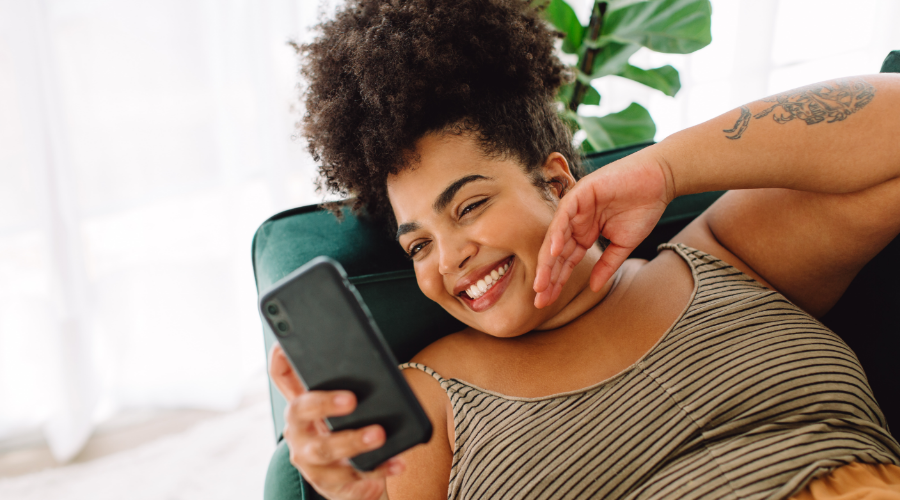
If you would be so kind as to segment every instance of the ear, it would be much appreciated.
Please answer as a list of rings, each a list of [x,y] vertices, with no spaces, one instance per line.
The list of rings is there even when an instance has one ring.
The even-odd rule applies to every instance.
[[[567,160],[561,153],[553,152],[547,158],[541,168],[542,174],[545,179],[549,181],[555,181],[551,185],[557,197],[561,197],[563,186],[567,186],[567,190],[573,188],[576,181],[570,170]]]
[[[269,367],[269,373],[272,380],[281,394],[289,401],[306,392],[306,391],[293,369],[282,349],[280,345],[276,343],[272,348],[270,352]]]

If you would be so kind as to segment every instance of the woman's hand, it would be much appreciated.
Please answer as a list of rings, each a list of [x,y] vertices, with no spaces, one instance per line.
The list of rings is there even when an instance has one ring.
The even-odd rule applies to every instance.
[[[573,270],[601,234],[611,242],[591,271],[590,289],[597,292],[614,274],[630,254],[650,233],[675,195],[674,185],[671,174],[664,161],[653,152],[651,147],[605,166],[581,179],[560,201],[539,253],[534,289],[537,293],[534,306],[541,308],[555,301]]]
[[[373,471],[364,473],[358,471],[351,466],[348,459],[361,453],[379,448],[385,443],[385,432],[381,426],[373,425],[359,429],[334,432],[329,431],[324,421],[325,417],[346,415],[352,413],[356,405],[355,395],[349,391],[305,391],[280,346],[276,344],[270,354],[270,376],[288,403],[285,412],[284,438],[290,451],[290,461],[301,472],[303,477],[322,495],[331,500],[369,500],[386,499],[385,477],[401,473],[405,467],[401,459],[392,458]]]

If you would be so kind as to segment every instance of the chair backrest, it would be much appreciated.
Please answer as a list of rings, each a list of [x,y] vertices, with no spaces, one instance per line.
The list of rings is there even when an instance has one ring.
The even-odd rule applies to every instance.
[[[384,229],[363,217],[357,217],[345,210],[343,221],[316,205],[281,212],[263,223],[254,236],[252,253],[258,293],[263,293],[274,283],[316,256],[326,255],[340,262],[367,305],[398,360],[403,363],[426,346],[443,336],[463,328],[462,324],[422,294],[418,287],[411,263],[397,244]],[[652,259],[657,245],[668,240],[724,192],[716,192],[680,197],[670,204],[654,232],[634,253],[635,257]],[[585,162],[586,170],[591,171],[634,152],[652,143],[647,143],[589,155]],[[276,438],[281,434],[285,401],[270,382],[270,389]],[[276,338],[266,322],[262,321],[267,353]]]

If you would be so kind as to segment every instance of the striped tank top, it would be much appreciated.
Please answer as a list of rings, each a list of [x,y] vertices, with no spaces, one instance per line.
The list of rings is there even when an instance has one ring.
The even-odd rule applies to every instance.
[[[809,480],[842,465],[854,462],[900,464],[900,446],[890,434],[861,366],[851,349],[834,333],[781,295],[713,256],[681,244],[664,243],[657,249],[673,249],[689,263],[695,286],[686,309],[653,348],[631,367],[603,382],[575,391],[538,398],[509,397],[456,379],[445,379],[427,366],[410,362],[399,367],[423,370],[437,380],[449,396],[453,411],[455,438],[448,499],[580,499],[593,498],[784,499],[799,491]]]

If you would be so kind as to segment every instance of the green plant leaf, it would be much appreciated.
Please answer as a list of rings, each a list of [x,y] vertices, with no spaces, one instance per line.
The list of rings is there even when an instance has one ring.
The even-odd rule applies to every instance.
[[[584,29],[571,6],[563,0],[551,0],[546,9],[544,15],[555,27],[566,35],[563,42],[562,51],[569,53],[577,53],[582,43],[584,33]]]
[[[637,3],[644,3],[650,0],[608,0],[608,8],[607,12],[609,12],[627,7]]]
[[[637,3],[608,13],[603,26],[602,36],[621,43],[636,43],[658,52],[671,53],[691,53],[711,43],[710,25],[711,21],[711,10],[709,0],[652,0],[647,2]]]
[[[568,106],[568,105],[572,98],[574,89],[574,84],[565,84],[560,87],[556,97],[557,100]]]
[[[624,44],[616,42],[611,42],[606,45],[596,54],[592,70],[590,75],[579,74],[579,78],[583,81],[587,83],[594,79],[609,75],[617,74],[624,70],[630,57],[641,48],[638,44]],[[582,52],[582,59],[584,55]]]
[[[583,154],[588,154],[596,151],[588,140],[583,140],[579,146],[581,149]]]
[[[588,85],[582,104],[593,105],[599,105],[601,97],[598,91],[592,86]]]
[[[612,138],[606,130],[601,121],[601,117],[587,117],[579,116],[578,121],[580,128],[586,132],[587,136],[584,142],[589,143],[594,151],[600,151],[614,148],[615,144]]]
[[[622,111],[601,117],[593,117],[577,116],[579,126],[587,133],[587,139],[594,150],[600,151],[616,147],[644,142],[652,140],[656,131],[656,127],[648,111],[637,103],[633,103]]]
[[[670,65],[652,69],[643,69],[628,64],[618,75],[635,81],[661,91],[668,96],[673,96],[680,90],[681,86],[679,74],[677,70]]]
[[[556,96],[556,100],[562,102],[567,108],[573,97],[574,89],[574,84],[566,84],[561,86]],[[587,90],[581,104],[589,104],[596,105],[600,103],[601,97],[598,91],[587,83]]]

